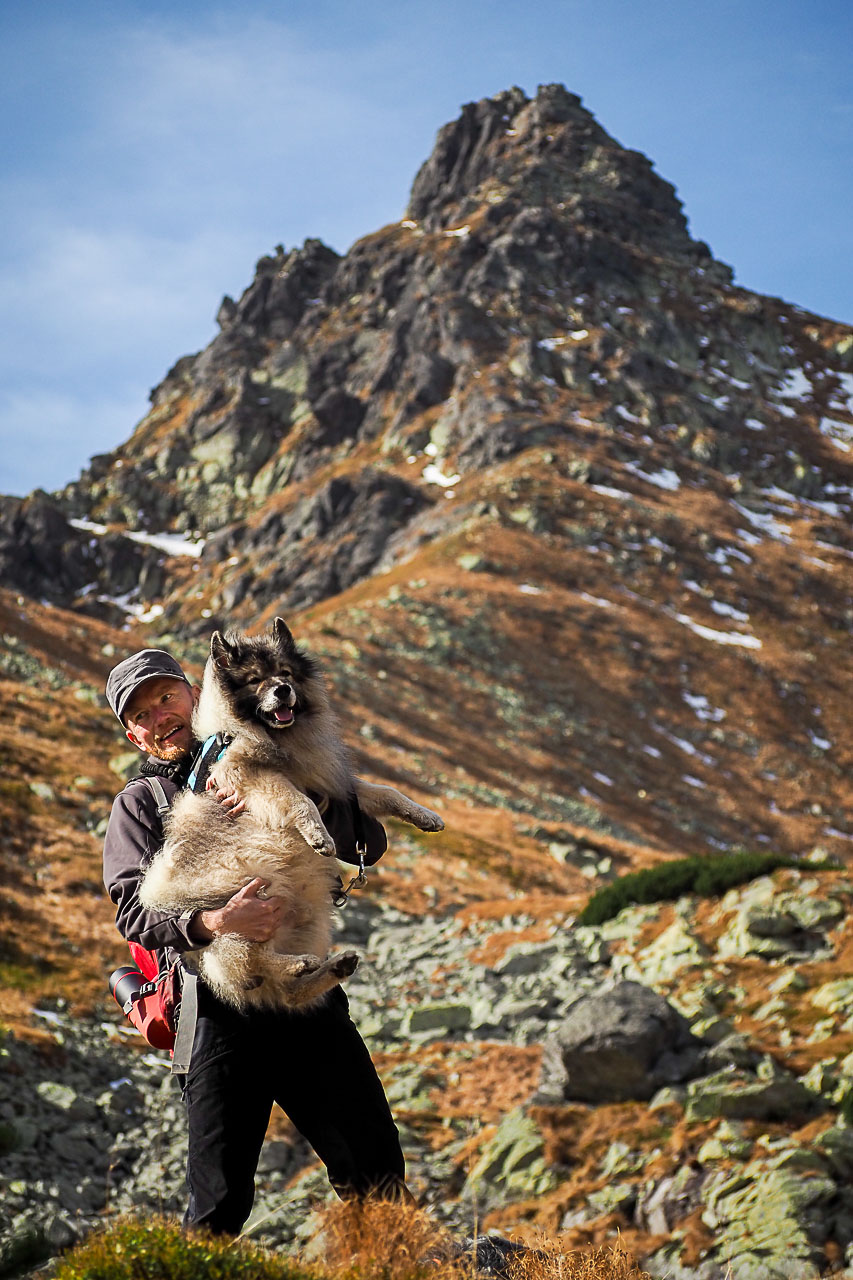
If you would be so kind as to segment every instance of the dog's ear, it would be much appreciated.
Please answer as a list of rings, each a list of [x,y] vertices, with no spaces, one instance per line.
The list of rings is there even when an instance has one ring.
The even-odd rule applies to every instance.
[[[283,649],[291,649],[295,647],[295,642],[291,632],[282,618],[276,617],[272,626],[272,630],[274,638],[279,647]]]
[[[225,637],[218,631],[214,631],[211,638],[210,647],[211,656],[215,665],[221,668],[226,668],[230,665],[234,655],[234,650]]]

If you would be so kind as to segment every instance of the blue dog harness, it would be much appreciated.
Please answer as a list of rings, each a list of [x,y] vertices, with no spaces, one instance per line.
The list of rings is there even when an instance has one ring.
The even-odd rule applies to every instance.
[[[232,739],[223,733],[217,733],[206,739],[195,759],[186,784],[187,789],[197,792],[203,792],[210,774],[215,765],[223,758]]]

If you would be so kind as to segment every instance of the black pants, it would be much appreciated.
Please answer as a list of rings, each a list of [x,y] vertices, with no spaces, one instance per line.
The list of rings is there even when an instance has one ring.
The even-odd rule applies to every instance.
[[[273,1102],[277,1102],[326,1165],[331,1186],[343,1199],[375,1193],[388,1198],[407,1198],[402,1150],[384,1091],[366,1047],[349,1015],[347,998],[339,986],[327,995],[321,1005],[307,1012],[256,1012],[241,1014],[220,1003],[200,982],[198,1021],[189,1070],[183,1088],[189,1131],[187,1178],[190,1196],[184,1225],[202,1225],[217,1233],[238,1234],[251,1211],[254,1197],[254,1177]]]

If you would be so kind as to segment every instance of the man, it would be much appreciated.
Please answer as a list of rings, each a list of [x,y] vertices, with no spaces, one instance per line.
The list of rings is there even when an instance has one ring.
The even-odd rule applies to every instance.
[[[183,1222],[221,1233],[238,1234],[249,1215],[254,1197],[254,1176],[273,1101],[278,1103],[325,1163],[332,1187],[342,1198],[372,1195],[408,1199],[399,1138],[385,1095],[366,1048],[349,1016],[346,995],[339,986],[308,1011],[258,1010],[242,1013],[222,1003],[199,981],[197,1019],[188,1071],[180,1077],[188,1120],[188,1208]],[[261,896],[265,882],[256,878],[217,909],[169,915],[143,909],[137,894],[143,870],[162,844],[163,832],[154,791],[146,779],[157,777],[169,802],[186,783],[199,745],[192,734],[192,715],[200,690],[191,685],[177,661],[165,651],[148,648],[120,662],[108,676],[106,695],[129,740],[147,756],[139,774],[115,798],[104,845],[104,882],[115,905],[117,927],[125,938],[162,953],[162,969],[180,954],[203,948],[215,935],[232,932],[259,943],[271,938],[281,918],[282,899]],[[342,860],[356,862],[355,835],[349,806],[313,795]],[[364,815],[365,863],[375,863],[387,847],[381,823]],[[217,798],[236,815],[243,806],[239,796],[218,791]],[[339,1100],[343,1088],[355,1095],[353,1105]]]

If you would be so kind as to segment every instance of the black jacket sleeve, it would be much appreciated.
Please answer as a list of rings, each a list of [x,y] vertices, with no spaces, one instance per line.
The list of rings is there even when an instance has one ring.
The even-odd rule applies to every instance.
[[[189,933],[191,913],[179,915],[165,914],[145,909],[139,901],[138,892],[143,871],[163,842],[163,831],[153,793],[147,783],[140,779],[129,784],[114,800],[105,838],[103,863],[105,886],[116,908],[116,926],[124,938],[153,950],[168,948],[178,951],[195,950],[200,944]],[[169,780],[161,780],[170,800],[176,788]]]
[[[359,859],[356,850],[356,836],[351,807],[346,800],[329,799],[324,807],[321,799],[320,809],[323,822],[335,842],[337,859],[357,866]],[[384,828],[378,820],[362,813],[362,822],[366,847],[365,864],[369,866],[375,864],[387,849],[387,840]],[[312,795],[316,802],[318,798]]]

